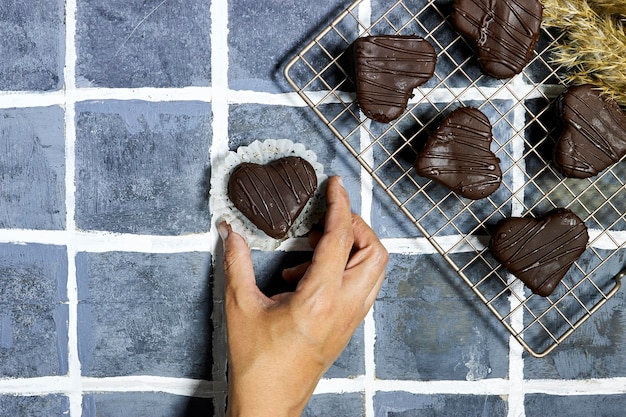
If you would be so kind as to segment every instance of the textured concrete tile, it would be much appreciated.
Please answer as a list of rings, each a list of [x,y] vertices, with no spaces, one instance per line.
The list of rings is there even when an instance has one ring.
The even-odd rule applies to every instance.
[[[77,257],[79,337],[79,353],[83,375],[99,377],[127,375],[151,375],[196,378],[210,378],[212,361],[211,356],[211,317],[212,301],[209,286],[209,278],[211,273],[211,255],[204,253],[148,254],[111,252],[102,254],[79,253]]]
[[[235,89],[277,92],[282,91],[292,91],[283,77],[283,69],[285,64],[320,31],[351,3],[344,0],[339,2],[330,0],[311,2],[304,2],[296,0],[272,0],[260,2],[253,0],[231,0],[229,4],[229,79],[230,87]],[[326,62],[320,53],[310,60],[322,68]],[[343,49],[346,43],[342,43],[328,46]],[[341,51],[331,50],[332,55]]]
[[[31,244],[27,245],[0,244],[0,377],[21,378],[60,375],[67,374],[67,323],[68,315],[66,289],[67,291],[67,255],[64,247]]]
[[[78,48],[77,67],[77,84],[82,87],[96,86],[103,87],[166,87],[209,86],[211,77],[210,2],[199,0],[149,0],[140,2],[84,0],[78,2],[76,43]]]
[[[402,392],[378,392],[374,399],[375,417],[444,417],[455,416],[478,417],[503,417],[508,415],[508,405],[504,399],[498,396],[468,395],[448,395],[444,394],[432,395],[419,395]]]
[[[0,90],[10,90],[47,91],[60,89],[63,84],[63,69],[65,58],[65,32],[64,11],[65,1],[61,0],[42,1],[32,0],[3,0],[0,4],[0,49]]]
[[[324,170],[327,175],[341,175],[351,198],[352,209],[356,212],[360,212],[360,184],[358,163],[328,129],[308,108],[300,108],[251,104],[231,105],[229,115],[229,148],[234,151],[240,146],[246,146],[256,140],[275,139],[288,139],[296,143],[300,143],[315,153],[320,163],[324,166]]]
[[[591,396],[587,395],[575,396],[555,396],[543,394],[529,394],[525,396],[525,415],[528,417],[542,417],[546,416],[557,417],[584,417],[591,416],[614,417],[622,417],[626,408],[626,395],[603,395]]]
[[[65,225],[65,173],[64,116],[63,109],[59,107],[10,109],[0,111],[0,191],[0,228],[41,229],[63,229]]]
[[[151,103],[134,101],[126,102],[79,102],[77,115],[76,167],[77,171],[76,212],[77,226],[82,229],[103,230],[126,233],[166,235],[205,232],[210,229],[210,215],[208,205],[209,152],[212,138],[210,105],[201,103]]]
[[[251,255],[253,262],[257,284],[263,293],[269,296],[284,292],[295,290],[295,285],[287,284],[282,278],[282,273],[283,269],[295,266],[311,260],[312,252],[290,252],[276,251],[270,252],[266,251],[252,250]]]
[[[69,399],[61,395],[50,395],[38,397],[34,396],[24,396],[0,395],[0,415],[3,417],[16,416],[43,417],[69,415]]]
[[[530,379],[577,379],[626,377],[626,358],[623,353],[626,348],[626,318],[624,314],[626,303],[626,293],[622,289],[597,311],[566,340],[545,358],[539,359],[527,356],[524,362],[525,367],[524,376]],[[612,278],[621,269],[626,261],[626,253],[622,251],[604,265],[600,273]],[[590,308],[600,297],[597,289],[586,282],[577,293],[578,299]],[[564,301],[558,304],[562,312],[570,317],[584,313],[584,308],[570,297],[569,309]],[[598,286],[602,281],[599,276],[594,276]],[[581,266],[585,261],[588,251],[581,259]],[[607,253],[596,249],[597,254]],[[546,323],[545,328],[553,330]],[[547,335],[543,332],[543,337],[547,339]],[[529,321],[529,313],[525,319]],[[607,279],[607,283],[614,284]],[[608,288],[603,289],[608,293]],[[569,282],[570,287],[574,283]]]
[[[281,277],[282,270],[310,260],[313,252],[280,252],[282,251],[268,252],[258,251],[254,250],[252,254],[253,263],[257,280],[257,284],[262,291],[268,295],[272,295],[282,292],[293,290],[293,286],[287,285]],[[326,373],[325,378],[345,378],[363,375],[365,371],[364,366],[364,362],[363,325],[360,325],[355,332],[345,350]]]
[[[402,255],[392,254],[386,278],[376,303],[374,313],[377,335],[375,349],[376,371],[377,377],[383,379],[440,380],[476,380],[506,377],[508,368],[508,340],[501,326],[439,255]]]
[[[147,415],[154,417],[169,417],[176,416],[192,417],[213,416],[215,411],[212,398],[193,398],[162,393],[106,393],[88,394],[83,397],[82,412],[82,417],[143,417]]]
[[[334,417],[338,416],[345,417],[360,417],[365,416],[364,403],[363,395],[359,393],[351,393],[347,394],[330,394],[316,395],[312,397],[302,414],[303,417]]]

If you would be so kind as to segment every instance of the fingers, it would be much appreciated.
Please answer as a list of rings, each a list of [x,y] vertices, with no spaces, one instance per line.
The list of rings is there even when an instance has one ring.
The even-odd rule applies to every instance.
[[[311,264],[303,280],[311,279],[302,288],[309,288],[316,289],[322,286],[329,285],[337,287],[341,285],[342,278],[352,247],[354,239],[352,228],[352,216],[349,199],[339,177],[330,177],[326,190],[327,210],[325,220],[325,230],[316,246]],[[300,284],[305,284],[302,280]]]
[[[233,231],[231,227],[225,222],[218,223],[218,230],[223,242],[224,248],[224,261],[225,287],[227,310],[229,302],[235,302],[241,305],[252,305],[264,297],[258,288],[256,284],[252,262],[249,248],[243,237]]]
[[[386,267],[388,262],[389,256],[387,251],[371,228],[358,216],[354,214],[353,219],[354,245],[353,253],[346,267],[346,272],[344,275],[344,287],[351,297],[355,297],[364,301],[363,305],[364,309],[363,314],[366,314],[376,298],[384,280]]]

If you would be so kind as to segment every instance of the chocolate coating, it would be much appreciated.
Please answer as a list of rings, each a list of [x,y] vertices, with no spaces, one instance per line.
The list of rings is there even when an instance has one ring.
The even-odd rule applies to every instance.
[[[429,138],[424,148],[419,155],[415,166],[419,175],[432,179],[446,186],[455,192],[463,196],[474,200],[486,197],[494,192],[501,184],[502,174],[499,164],[499,160],[489,148],[492,141],[492,127],[487,117],[478,109],[467,107],[461,107],[452,112]]]
[[[551,294],[573,264],[585,250],[588,240],[588,233],[585,224],[571,211],[567,209],[555,209],[541,218],[508,218],[501,221],[493,232],[490,247],[494,256],[510,272],[522,281],[532,292],[542,296],[547,296]]]
[[[452,23],[459,33],[472,42],[477,49],[479,63],[483,72],[496,78],[509,78],[521,72],[533,57],[533,53],[539,37],[543,12],[543,8],[539,0],[456,0],[451,18]]]
[[[317,176],[312,166],[305,160],[299,157],[286,157],[271,162],[265,165],[250,163],[242,163],[235,168],[229,179],[228,186],[228,196],[237,208],[256,226],[272,238],[280,239],[286,236],[289,229],[314,193],[317,188]]]
[[[554,160],[561,171],[566,177],[585,178],[594,176],[626,155],[626,115],[615,101],[601,96],[599,91],[589,84],[571,88],[563,95],[560,101],[560,111],[565,127],[562,135],[557,143]]]
[[[389,122],[399,117],[406,109],[408,101],[412,94],[413,89],[423,84],[432,77],[436,64],[436,54],[432,45],[427,41],[417,36],[370,36],[357,39],[354,44],[356,87],[358,104],[367,117],[383,123]]]

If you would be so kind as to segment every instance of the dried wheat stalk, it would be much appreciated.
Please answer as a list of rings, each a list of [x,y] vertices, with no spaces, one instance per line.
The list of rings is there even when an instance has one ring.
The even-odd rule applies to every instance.
[[[626,36],[623,19],[626,15],[626,4],[622,1],[596,0],[543,0],[544,10],[543,25],[565,31],[565,40],[553,48],[553,62],[566,68],[569,73],[566,80],[572,84],[590,83],[599,87],[607,95],[618,101],[622,106],[626,106]]]

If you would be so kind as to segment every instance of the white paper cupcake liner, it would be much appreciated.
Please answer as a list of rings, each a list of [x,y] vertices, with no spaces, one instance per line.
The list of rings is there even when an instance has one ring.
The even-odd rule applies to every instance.
[[[325,191],[327,177],[324,173],[324,168],[317,160],[317,156],[311,150],[307,150],[304,146],[286,139],[269,139],[264,141],[256,141],[247,146],[238,148],[236,152],[229,152],[225,157],[214,169],[215,174],[210,194],[212,213],[217,222],[225,221],[230,224],[233,230],[243,236],[251,248],[268,251],[275,250],[285,239],[302,236],[308,233],[313,225],[321,219],[325,212]],[[313,197],[309,200],[284,239],[276,239],[272,238],[259,229],[236,208],[228,196],[228,182],[231,174],[238,165],[245,162],[263,165],[275,160],[290,156],[300,157],[308,161],[314,169],[317,176],[318,187]]]

